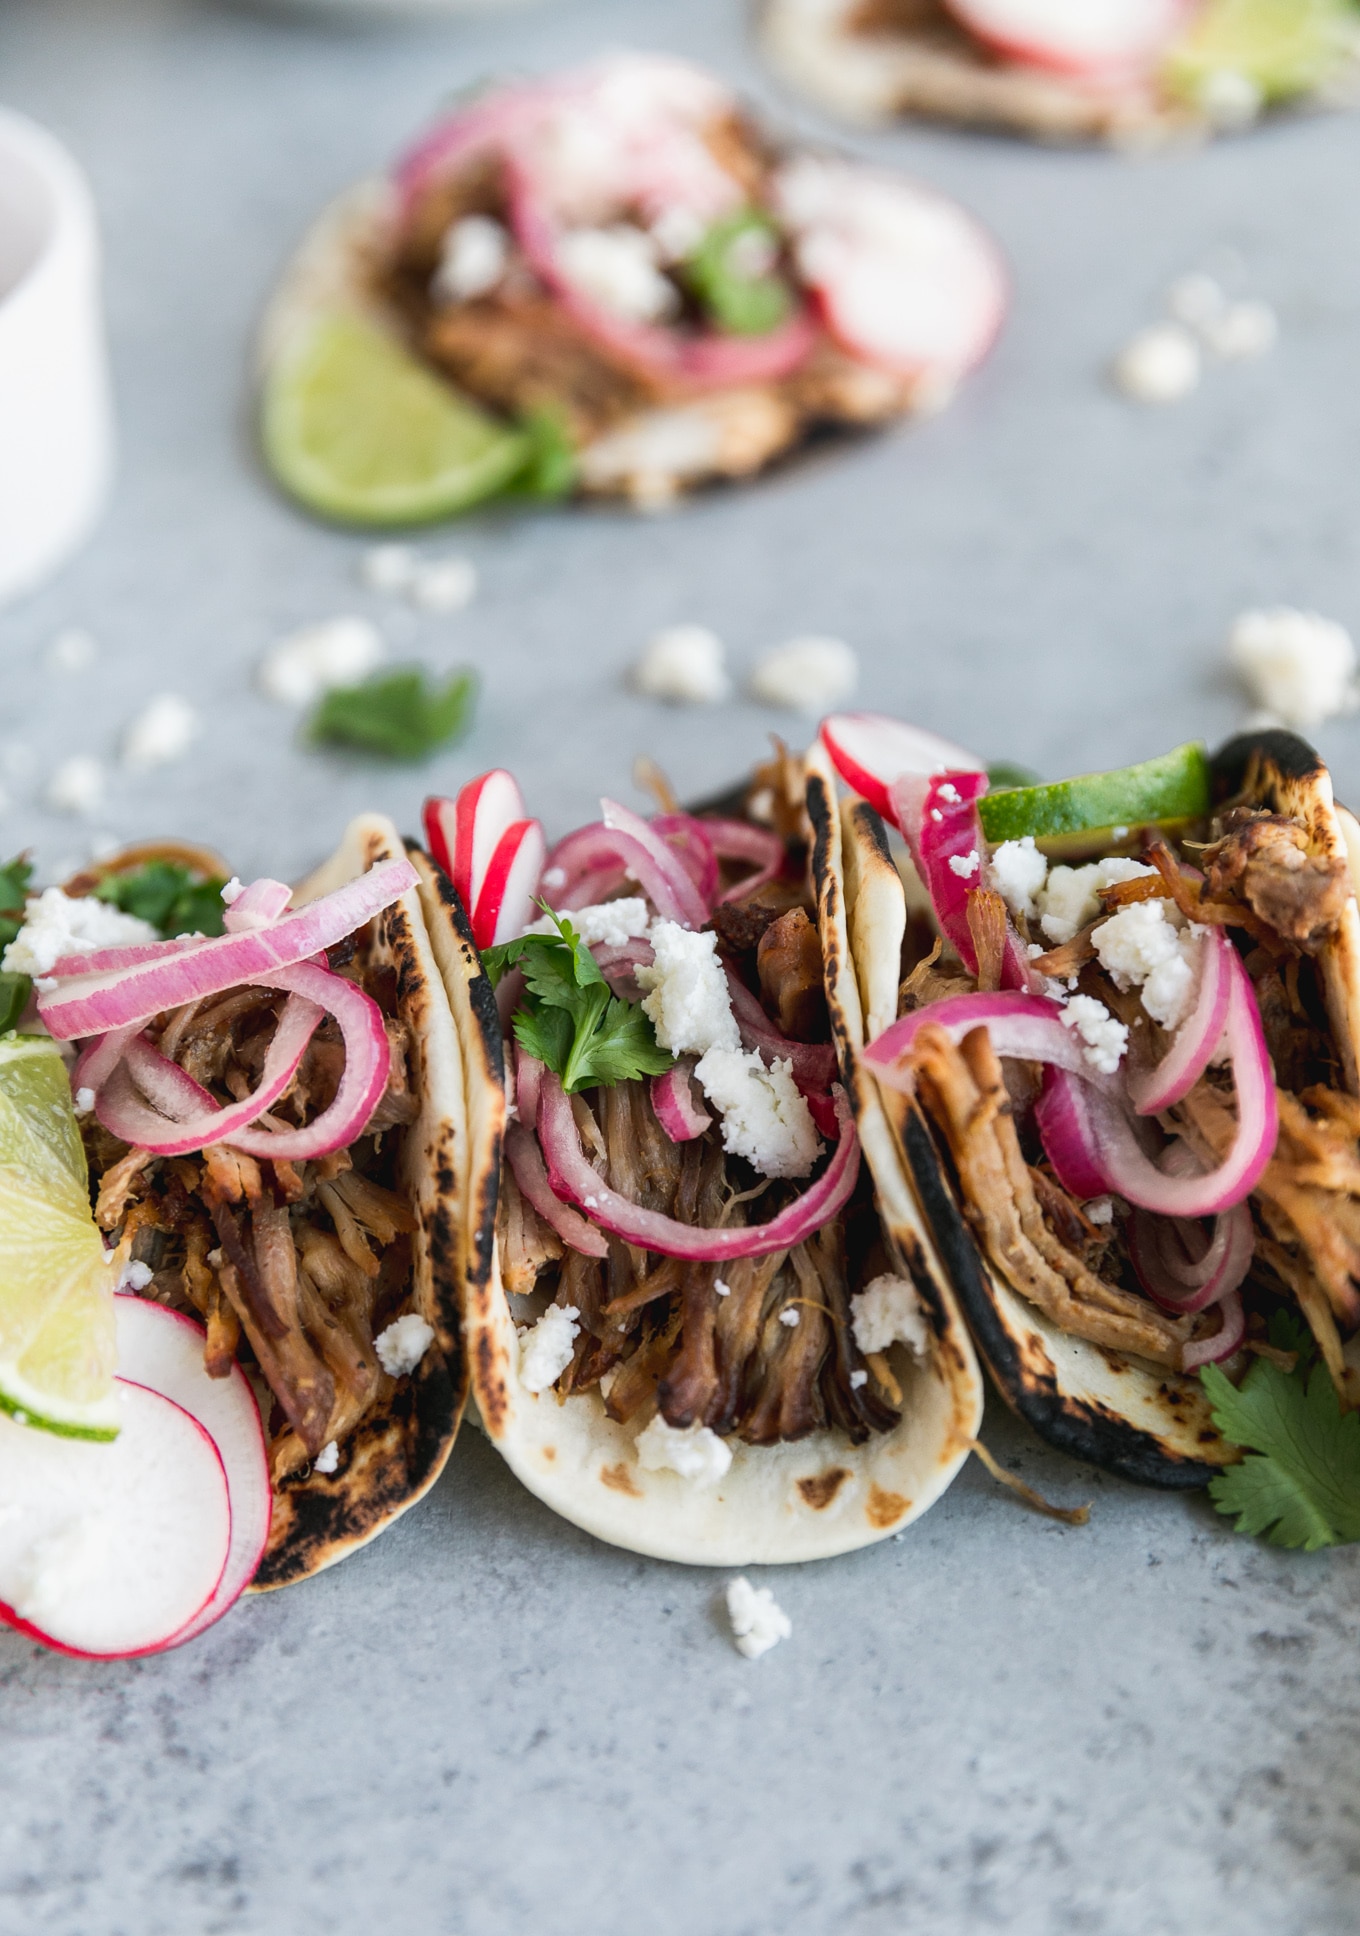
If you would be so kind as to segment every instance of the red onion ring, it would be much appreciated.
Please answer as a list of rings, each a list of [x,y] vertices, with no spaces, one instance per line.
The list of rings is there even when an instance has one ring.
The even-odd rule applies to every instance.
[[[660,1126],[672,1143],[679,1144],[695,1139],[713,1123],[713,1117],[696,1101],[693,1088],[693,1057],[676,1062],[672,1069],[652,1078],[650,1089],[651,1104]]]
[[[723,1229],[697,1228],[647,1210],[609,1187],[585,1158],[569,1102],[555,1073],[545,1072],[540,1098],[539,1139],[549,1166],[549,1180],[554,1193],[578,1203],[597,1224],[643,1249],[698,1261],[720,1262],[743,1256],[767,1255],[795,1246],[823,1226],[842,1209],[852,1193],[859,1171],[859,1145],[845,1093],[836,1092],[840,1136],[824,1174],[767,1224]]]
[[[1220,1044],[1227,1016],[1232,973],[1226,958],[1233,950],[1225,928],[1209,928],[1201,939],[1201,970],[1192,1013],[1179,1025],[1166,1055],[1151,1071],[1131,1071],[1127,1081],[1128,1093],[1138,1114],[1146,1116],[1157,1115],[1181,1100],[1201,1077]]]
[[[343,887],[264,928],[187,944],[176,955],[137,962],[123,969],[74,973],[40,996],[38,1010],[49,1033],[59,1041],[92,1036],[134,1024],[141,1026],[158,1014],[240,985],[284,986],[274,979],[277,972],[305,962],[347,937],[417,884],[418,875],[408,859],[385,860]]]
[[[744,821],[725,819],[704,819],[701,823],[718,858],[752,861],[756,871],[744,877],[717,897],[720,904],[743,900],[781,874],[785,863],[785,844],[776,832]]]
[[[757,1050],[770,1061],[787,1059],[792,1065],[792,1073],[799,1088],[825,1094],[837,1072],[837,1054],[833,1045],[797,1043],[783,1035],[769,1019],[759,1001],[740,979],[730,962],[725,963],[732,1008],[744,1049]]]
[[[125,1043],[125,1054],[96,1093],[95,1114],[104,1127],[124,1142],[166,1157],[185,1155],[233,1138],[281,1099],[294,1078],[308,1044],[323,1015],[323,1009],[299,994],[289,995],[268,1050],[257,1088],[241,1101],[225,1106],[140,1034]]]
[[[707,907],[712,905],[718,890],[718,856],[710,839],[707,824],[690,815],[678,813],[656,815],[649,823],[653,831],[666,841],[678,855]]]
[[[634,874],[659,914],[668,919],[680,919],[683,926],[701,928],[708,916],[708,904],[678,855],[645,819],[620,804],[606,798],[601,801],[603,825],[616,838],[624,837],[651,860],[651,868]],[[663,886],[671,890],[670,899],[681,911],[679,916],[668,914],[653,888]]]
[[[539,1096],[544,1064],[516,1042],[514,1047],[516,1080],[516,1104],[519,1123],[530,1133],[536,1129]]]
[[[1190,1341],[1182,1349],[1182,1366],[1188,1371],[1230,1357],[1240,1346],[1245,1336],[1246,1322],[1241,1298],[1236,1289],[1225,1293],[1220,1302],[1221,1322],[1218,1332],[1204,1339]]]
[[[229,933],[245,932],[269,926],[278,920],[290,905],[293,891],[285,884],[263,876],[243,888],[234,901],[227,905],[223,918],[224,929]]]
[[[901,1063],[922,1027],[941,1027],[956,1045],[974,1028],[985,1025],[996,1054],[1014,1059],[1041,1062],[1066,1071],[1098,1090],[1119,1094],[1119,1079],[1096,1070],[1086,1055],[1078,1035],[1061,1023],[1062,1006],[1045,997],[1015,990],[950,996],[899,1018],[863,1050],[862,1060],[885,1086],[910,1095],[914,1090],[912,1071]],[[1110,1185],[1099,1184],[1086,1194],[1098,1194]]]
[[[639,884],[659,915],[684,927],[702,928],[708,910],[677,853],[652,834],[646,822],[618,807],[628,820],[612,826],[606,821],[594,823],[565,836],[548,855],[543,877],[545,881],[559,869],[564,877],[562,885],[551,888],[548,897],[552,906],[566,913],[574,906],[595,905],[601,889],[619,881],[620,869]],[[642,829],[645,839],[635,835],[634,824]],[[580,890],[589,882],[589,894]]]
[[[1216,1169],[1200,1175],[1171,1176],[1152,1161],[1139,1144],[1133,1121],[1110,1095],[1056,1067],[1049,1067],[1035,1117],[1045,1149],[1066,1188],[1074,1188],[1069,1176],[1085,1178],[1094,1170],[1101,1179],[1095,1191],[1082,1187],[1083,1196],[1109,1190],[1142,1207],[1170,1217],[1183,1218],[1218,1215],[1248,1198],[1272,1157],[1279,1127],[1272,1067],[1250,981],[1234,949],[1222,957],[1229,965],[1230,989],[1225,1034],[1235,1078],[1238,1120],[1232,1146]]]
[[[538,1145],[533,1136],[522,1124],[511,1123],[506,1129],[504,1152],[521,1193],[545,1222],[573,1249],[584,1255],[602,1258],[608,1257],[608,1242],[587,1220],[553,1193]]]
[[[1126,1233],[1130,1257],[1143,1288],[1158,1306],[1177,1314],[1194,1314],[1220,1301],[1242,1284],[1250,1267],[1255,1247],[1255,1235],[1249,1205],[1242,1203],[1217,1218],[1214,1233],[1197,1264],[1173,1256],[1171,1247],[1182,1242],[1183,1223],[1138,1210],[1130,1218]],[[1198,1224],[1187,1226],[1199,1236]]]

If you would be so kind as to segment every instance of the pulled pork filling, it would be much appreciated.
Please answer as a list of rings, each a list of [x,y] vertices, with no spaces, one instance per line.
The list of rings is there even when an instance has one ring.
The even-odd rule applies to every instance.
[[[416,349],[470,394],[512,417],[545,412],[564,422],[574,445],[582,446],[640,412],[694,402],[695,388],[678,374],[641,361],[590,332],[537,275],[514,239],[505,167],[499,159],[479,157],[424,187],[408,209],[391,255],[378,269],[377,294],[403,316]],[[756,469],[771,452],[817,426],[870,422],[909,401],[913,386],[846,355],[823,333],[798,368],[781,378],[744,385],[728,399],[748,420],[730,422],[726,470]],[[709,122],[705,144],[754,210],[770,205],[772,172],[780,159],[745,117],[726,112]],[[469,217],[491,222],[503,238],[504,257],[487,287],[460,295],[442,271],[449,239]],[[667,328],[699,323],[703,312],[675,266],[661,262],[656,271],[665,277]],[[651,235],[641,211],[624,207],[611,222],[610,235],[633,233],[641,246]],[[769,265],[792,284],[797,272],[786,248]],[[741,463],[741,444],[749,444],[749,464]]]
[[[397,1017],[395,973],[365,965],[352,942],[332,952],[331,965],[363,987],[383,1011],[392,1056],[387,1088],[359,1142],[313,1161],[257,1160],[222,1143],[188,1157],[164,1158],[118,1141],[91,1116],[83,1124],[98,1223],[144,1296],[200,1318],[206,1325],[205,1365],[211,1376],[225,1376],[235,1358],[258,1373],[274,1396],[269,1463],[275,1484],[307,1467],[332,1439],[340,1446],[394,1385],[375,1354],[374,1339],[405,1308],[411,1292],[414,1216],[399,1183],[402,1136],[418,1114],[409,1031]],[[223,1103],[255,1090],[285,997],[262,988],[244,987],[174,1010],[151,1027],[160,1049]],[[329,1016],[317,1028],[290,1087],[271,1114],[279,1124],[301,1128],[332,1102],[344,1067],[344,1046]]]
[[[1360,1329],[1360,1100],[1349,1094],[1327,1011],[1320,952],[1332,938],[1353,891],[1346,862],[1307,821],[1236,802],[1174,850],[1157,835],[1144,840],[1141,869],[1093,890],[1099,910],[1052,946],[1055,869],[1044,888],[1010,893],[1010,917],[1057,1000],[1089,997],[1127,1030],[1126,1069],[1152,1068],[1165,1056],[1180,1017],[1151,979],[1110,966],[1119,961],[1101,932],[1118,910],[1151,900],[1187,947],[1197,926],[1230,929],[1256,996],[1275,1073],[1280,1128],[1273,1156],[1249,1201],[1256,1244],[1242,1292],[1247,1314],[1243,1349],[1267,1351],[1267,1316],[1283,1300],[1300,1307],[1342,1396],[1360,1399],[1360,1385],[1343,1358],[1343,1341]],[[997,1057],[984,1027],[954,1043],[943,1029],[925,1026],[911,1045],[918,1096],[954,1171],[968,1218],[991,1264],[1058,1327],[1096,1344],[1179,1371],[1186,1343],[1213,1335],[1219,1314],[1177,1315],[1161,1308],[1141,1287],[1128,1244],[1130,1207],[1116,1197],[1077,1202],[1059,1183],[1044,1154],[1032,1113],[1042,1077],[1039,1066]],[[920,1010],[950,996],[995,987],[1000,951],[984,946],[996,891],[979,887],[968,910],[980,966],[976,977],[941,943],[916,961],[900,986],[899,1014]],[[1208,1170],[1225,1159],[1237,1127],[1231,1071],[1212,1063],[1185,1097],[1158,1118],[1164,1132],[1181,1137]]]
[[[856,1340],[851,1293],[895,1268],[886,1249],[865,1173],[845,1211],[791,1250],[711,1264],[648,1252],[607,1234],[608,1258],[592,1258],[567,1247],[527,1201],[507,1163],[502,1174],[498,1237],[503,1282],[519,1319],[539,1318],[546,1305],[577,1314],[571,1358],[553,1387],[562,1397],[598,1389],[610,1418],[625,1423],[647,1407],[674,1428],[703,1426],[753,1445],[770,1445],[834,1426],[857,1444],[898,1424],[902,1393],[882,1351],[864,1352]],[[570,1100],[582,1146],[606,1183],[632,1201],[691,1226],[730,1227],[772,1218],[803,1186],[766,1177],[726,1149],[717,1123],[687,1142],[672,1142],[656,1117],[647,1081],[634,1079],[588,1089]],[[713,911],[719,959],[739,977],[780,1033],[797,1042],[830,1043],[821,949],[812,907],[801,885],[807,851],[795,835],[784,878]],[[771,818],[780,821],[785,774],[777,762],[762,788]]]

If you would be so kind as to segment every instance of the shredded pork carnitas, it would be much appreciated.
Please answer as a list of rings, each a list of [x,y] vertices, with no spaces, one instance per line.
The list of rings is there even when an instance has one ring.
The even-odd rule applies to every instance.
[[[225,1376],[235,1357],[257,1367],[275,1399],[269,1460],[275,1483],[304,1468],[333,1439],[341,1446],[392,1384],[374,1352],[374,1340],[409,1299],[415,1217],[395,1184],[401,1136],[417,1114],[410,1040],[396,1013],[394,976],[352,964],[345,969],[383,1009],[391,1051],[389,1082],[364,1136],[351,1147],[308,1162],[261,1161],[221,1144],[189,1157],[165,1158],[122,1144],[90,1117],[84,1131],[96,1196],[95,1216],[123,1261],[152,1273],[141,1294],[200,1317],[208,1328],[204,1362],[212,1375]],[[162,1017],[158,1047],[222,1100],[242,1097],[257,1086],[283,997],[258,988],[240,988]],[[282,1125],[304,1125],[333,1099],[344,1064],[339,1030],[328,1019],[317,1029],[291,1087],[272,1113]]]
[[[1068,941],[1034,957],[1035,968],[1096,999],[1128,1026],[1130,1061],[1153,1064],[1166,1053],[1170,1037],[1145,1013],[1136,991],[1120,989],[1099,962],[1092,936],[1111,912],[1135,902],[1158,898],[1173,904],[1187,920],[1236,931],[1257,1000],[1276,1076],[1280,1129],[1275,1153],[1251,1200],[1257,1247],[1246,1286],[1250,1345],[1266,1349],[1264,1319],[1250,1297],[1251,1288],[1298,1303],[1340,1392],[1360,1398],[1343,1357],[1343,1340],[1360,1329],[1360,1101],[1346,1092],[1316,956],[1335,931],[1353,888],[1344,859],[1325,850],[1305,821],[1240,803],[1224,809],[1203,841],[1175,854],[1162,839],[1149,840],[1144,856],[1158,871],[1101,889],[1102,913]],[[926,1027],[912,1045],[918,1095],[950,1156],[977,1239],[996,1270],[1062,1329],[1106,1347],[1178,1370],[1184,1345],[1214,1332],[1216,1314],[1177,1318],[1163,1311],[1142,1291],[1126,1250],[1120,1218],[1095,1229],[1048,1172],[1027,1108],[1038,1093],[1023,1063],[999,1063],[982,1028],[954,1047],[943,1031]],[[995,910],[983,888],[968,913],[982,972],[974,979],[938,945],[902,982],[901,1012],[995,983]],[[1230,1072],[1212,1067],[1161,1121],[1211,1167],[1224,1160],[1236,1125]]]
[[[607,1259],[590,1258],[564,1246],[524,1199],[507,1164],[502,1175],[498,1235],[503,1282],[512,1295],[549,1292],[553,1303],[580,1313],[574,1354],[555,1387],[563,1396],[600,1388],[609,1416],[622,1423],[652,1404],[673,1428],[701,1425],[759,1446],[794,1440],[830,1424],[857,1443],[897,1425],[901,1395],[883,1358],[865,1358],[854,1340],[851,1290],[891,1268],[867,1184],[862,1182],[845,1214],[790,1251],[713,1265],[645,1252],[611,1237]],[[647,1208],[693,1226],[731,1226],[772,1217],[793,1192],[725,1152],[716,1125],[686,1144],[672,1143],[657,1120],[646,1081],[624,1081],[578,1094],[571,1102],[583,1146],[610,1187]],[[741,902],[718,906],[713,921],[724,957],[759,997],[775,1025],[793,1040],[827,1040],[828,1030],[818,929],[799,891],[781,880]]]

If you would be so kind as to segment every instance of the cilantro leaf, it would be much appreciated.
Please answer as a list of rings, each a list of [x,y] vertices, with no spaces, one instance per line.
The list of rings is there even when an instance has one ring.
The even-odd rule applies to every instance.
[[[32,989],[31,979],[26,975],[0,971],[0,1034],[16,1029],[27,1005]]]
[[[568,919],[550,911],[557,933],[528,934],[485,951],[481,959],[494,986],[511,967],[522,967],[526,992],[513,1020],[517,1041],[561,1078],[568,1095],[585,1088],[666,1072],[675,1059],[657,1043],[654,1027],[642,1008],[613,995],[591,954]]]
[[[431,678],[423,666],[408,666],[376,672],[357,684],[335,688],[325,694],[311,715],[306,734],[313,742],[346,745],[377,756],[400,760],[417,760],[462,737],[469,728],[477,690],[476,675],[468,669],[456,671],[443,683]]]
[[[779,232],[769,218],[754,209],[745,209],[722,218],[710,227],[684,265],[684,275],[693,293],[723,331],[747,336],[769,334],[785,321],[793,305],[789,286],[776,271],[779,251]]]
[[[1343,1413],[1324,1364],[1300,1365],[1292,1373],[1265,1359],[1256,1360],[1238,1389],[1213,1365],[1201,1373],[1216,1424],[1228,1440],[1249,1450],[1247,1458],[1211,1481],[1209,1490],[1217,1510],[1235,1519],[1238,1532],[1264,1535],[1275,1545],[1308,1550],[1360,1540],[1360,1413]]]
[[[21,854],[0,868],[0,949],[14,940],[23,922],[27,895],[32,873],[32,866],[25,855]]]
[[[165,939],[189,932],[218,937],[224,932],[221,890],[226,883],[221,877],[197,881],[186,866],[178,862],[152,861],[128,873],[108,876],[95,887],[93,896],[152,924]]]

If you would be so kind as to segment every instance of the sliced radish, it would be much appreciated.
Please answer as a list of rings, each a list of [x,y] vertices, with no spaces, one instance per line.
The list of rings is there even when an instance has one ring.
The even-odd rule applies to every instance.
[[[1101,77],[1123,75],[1147,65],[1173,38],[1188,12],[1185,0],[946,0],[954,15],[978,38],[1017,61],[1080,76]]]
[[[949,383],[979,361],[993,342],[1006,308],[1006,276],[996,248],[981,227],[954,202],[897,176],[833,158],[802,154],[786,165],[775,179],[775,202],[791,236],[801,279],[816,294],[828,329],[851,356],[902,376],[932,376]]]
[[[97,1657],[121,1657],[158,1651],[173,1643],[213,1597],[224,1572],[231,1543],[231,1512],[225,1471],[213,1441],[194,1417],[160,1393],[119,1378],[117,1386],[122,1415],[119,1437],[107,1445],[69,1439],[0,1417],[0,1617],[63,1651]]]
[[[189,1639],[223,1616],[255,1575],[268,1536],[272,1502],[265,1436],[259,1409],[245,1372],[234,1362],[226,1378],[210,1377],[203,1364],[204,1330],[195,1320],[126,1292],[115,1297],[119,1374],[164,1396],[194,1417],[214,1441],[225,1471],[231,1507],[231,1543],[223,1573],[210,1599],[174,1637],[176,1645]]]
[[[490,861],[472,919],[474,934],[479,949],[501,944],[520,935],[535,915],[534,901],[546,858],[546,841],[541,825],[536,820],[521,820],[511,825],[502,836]]]
[[[983,772],[983,762],[942,737],[884,715],[866,712],[831,715],[821,723],[820,736],[842,780],[865,798],[884,819],[895,822],[895,812],[889,795],[892,784],[905,775],[926,776],[954,771]]]
[[[433,797],[425,803],[424,822],[434,858],[445,869],[471,918],[497,846],[511,825],[526,818],[525,804],[514,776],[502,769],[492,769],[464,786],[453,801]]]

